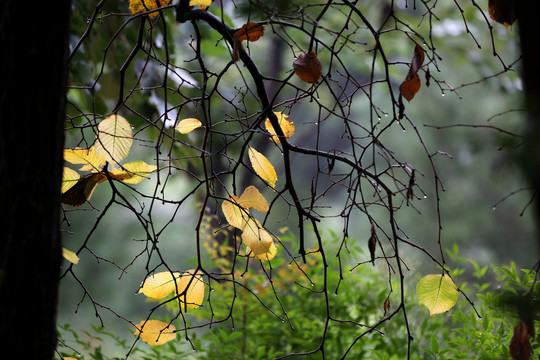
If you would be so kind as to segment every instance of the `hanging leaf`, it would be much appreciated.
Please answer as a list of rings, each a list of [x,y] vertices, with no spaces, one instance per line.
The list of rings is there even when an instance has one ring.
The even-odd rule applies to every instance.
[[[250,257],[254,257],[259,260],[265,260],[269,261],[273,259],[277,253],[277,248],[273,242],[272,242],[269,248],[266,252],[256,255],[255,254],[249,247],[250,246],[246,246],[246,252]]]
[[[253,22],[249,22],[244,24],[241,28],[234,33],[234,38],[241,42],[241,41],[246,40],[250,42],[254,42],[264,35],[265,26]]]
[[[251,249],[255,255],[263,254],[269,251],[270,247],[273,242],[271,235],[266,231],[256,219],[249,218],[242,232],[241,238],[245,245]]]
[[[197,308],[201,306],[204,299],[205,286],[200,273],[195,274],[195,270],[193,268],[192,270],[188,270],[183,274],[181,276],[178,286],[178,294],[180,294],[179,300],[181,305],[184,306],[184,305],[191,308]]]
[[[267,158],[259,152],[254,149],[250,147],[248,153],[249,151],[249,157],[252,166],[256,173],[264,180],[273,188],[274,188],[277,181],[277,175],[274,168]]]
[[[170,0],[129,0],[129,6],[131,14],[135,15],[160,8],[169,5]],[[149,17],[155,17],[160,13],[157,11],[155,11],[148,14]]]
[[[269,205],[267,201],[264,197],[255,186],[248,186],[244,191],[240,197],[238,202],[240,206],[247,209],[254,208],[262,212],[267,212],[269,209]]]
[[[102,156],[98,155],[94,147],[88,149],[82,148],[68,149],[64,149],[64,160],[72,164],[83,164],[83,166],[78,170],[83,171],[99,172],[101,168],[105,163],[105,160]]]
[[[140,288],[139,293],[142,293],[148,297],[156,299],[161,299],[165,297],[171,293],[176,290],[179,285],[180,272],[175,272],[171,273],[170,271],[165,271],[167,272],[162,272],[151,275],[145,279]]]
[[[240,199],[233,195],[231,197],[223,201],[222,206],[222,210],[228,223],[232,226],[241,230],[243,229],[247,222],[249,218],[249,214],[246,208],[242,207],[240,204]]]
[[[451,278],[446,275],[441,275],[431,274],[422,278],[417,285],[417,294],[419,305],[425,305],[429,310],[431,315],[443,313],[451,309],[456,304],[458,296],[458,290]]]
[[[314,52],[310,51],[309,53],[305,52],[298,56],[293,63],[293,67],[296,75],[305,82],[310,83],[317,83],[321,75],[322,67],[321,63]]]
[[[403,83],[399,86],[399,90],[401,94],[406,100],[410,102],[414,97],[419,90],[421,86],[421,81],[418,72],[423,64],[424,58],[424,51],[420,46],[416,44],[414,51],[413,56],[408,73]]]
[[[75,171],[69,168],[65,167],[63,169],[63,174],[61,190],[62,195],[64,193],[74,186],[79,181],[80,177],[80,175]]]
[[[145,342],[150,345],[161,345],[166,343],[176,338],[176,330],[174,326],[161,321],[155,320],[144,320],[139,323],[135,325],[136,329],[134,333],[136,335],[140,335],[141,339]]]
[[[212,4],[212,0],[190,0],[189,5],[190,6],[194,6],[198,5],[199,6],[201,10],[205,10],[206,8]]]
[[[497,22],[504,25],[506,27],[513,24],[516,18],[514,7],[514,0],[489,0],[488,7],[489,14],[492,19]]]
[[[121,162],[128,154],[133,142],[131,126],[127,120],[119,115],[113,114],[108,117],[99,123],[96,135],[96,139],[94,147],[98,155],[102,157],[112,165]]]
[[[529,360],[532,352],[532,347],[530,341],[529,331],[527,326],[525,322],[521,321],[514,327],[513,335],[509,347],[509,352],[513,359],[520,360]]]
[[[295,130],[294,123],[291,121],[287,120],[288,116],[280,112],[274,112],[274,113],[278,119],[278,122],[283,132],[286,139],[288,139],[294,134]],[[268,117],[265,122],[265,126],[267,131],[272,135],[272,140],[276,143],[280,143],[280,140],[276,133],[276,132],[271,123]]]
[[[201,127],[203,125],[202,124],[198,119],[194,118],[186,118],[188,119],[184,119],[179,122],[175,129],[178,131],[182,134],[186,134],[192,131],[197,128]]]
[[[65,259],[74,264],[78,264],[79,260],[80,260],[76,253],[72,251],[62,248],[62,254]]]
[[[79,206],[81,205],[90,199],[95,188],[99,184],[107,180],[106,176],[100,173],[93,173],[81,177],[77,183],[64,193],[61,196],[61,201],[62,203],[74,206]]]
[[[138,184],[145,178],[157,170],[157,166],[147,164],[143,161],[137,161],[124,164],[121,169],[117,169],[113,170],[109,173],[112,177],[123,182],[131,184]]]

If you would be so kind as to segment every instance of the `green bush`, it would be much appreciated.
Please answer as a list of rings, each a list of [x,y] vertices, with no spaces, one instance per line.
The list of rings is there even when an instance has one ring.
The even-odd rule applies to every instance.
[[[536,321],[538,287],[534,271],[517,271],[514,264],[507,267],[480,268],[474,261],[457,257],[457,248],[449,255],[453,260],[473,268],[469,273],[457,267],[450,272],[460,289],[474,302],[474,306],[462,295],[453,309],[446,314],[430,316],[427,309],[418,305],[414,289],[419,277],[406,277],[404,299],[407,311],[407,323],[402,311],[395,312],[400,303],[400,283],[389,279],[385,269],[366,263],[356,267],[353,261],[369,258],[354,241],[349,241],[347,255],[340,258],[327,255],[328,268],[325,273],[322,255],[314,250],[308,253],[306,265],[299,259],[293,259],[283,250],[270,262],[256,260],[234,255],[234,250],[210,241],[207,248],[211,256],[208,260],[209,267],[214,269],[215,278],[207,284],[211,289],[202,308],[189,311],[185,316],[188,333],[179,328],[176,340],[157,347],[139,343],[131,350],[133,341],[126,341],[99,328],[94,328],[93,343],[99,343],[103,337],[109,337],[135,359],[271,359],[280,357],[310,359],[333,359],[343,358],[358,359],[404,359],[408,347],[407,326],[414,340],[410,343],[412,359],[511,359],[509,348],[515,326],[525,315]],[[68,325],[59,330],[64,335],[70,335],[76,345],[64,344],[62,355],[73,356],[72,348],[77,346],[81,359],[105,359],[100,346],[90,346],[88,340],[82,341]],[[281,238],[284,248],[294,246],[295,240],[290,234]],[[338,245],[337,236],[331,236],[333,244],[326,252],[334,255]],[[540,340],[537,334],[532,343],[533,352],[537,350]],[[475,275],[468,281],[459,281],[469,274]],[[231,276],[224,276],[222,281],[215,280],[228,271]],[[178,308],[170,307],[173,314],[177,314]],[[329,291],[324,291],[325,280]],[[495,279],[486,281],[493,274]]]

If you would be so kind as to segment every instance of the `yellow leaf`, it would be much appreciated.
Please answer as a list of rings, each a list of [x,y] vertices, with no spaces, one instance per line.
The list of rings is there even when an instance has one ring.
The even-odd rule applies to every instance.
[[[277,179],[277,175],[274,168],[267,158],[259,152],[254,149],[250,147],[249,150],[249,157],[253,168],[258,175],[264,180],[274,189]]]
[[[202,124],[198,119],[194,118],[186,118],[188,119],[181,120],[178,124],[175,129],[181,133],[182,134],[186,134],[197,128],[202,126]]]
[[[69,190],[72,187],[79,181],[80,177],[80,175],[75,171],[69,168],[65,167],[64,166],[63,173],[63,177],[62,181],[61,192],[62,194]]]
[[[268,252],[273,242],[272,238],[270,235],[261,225],[256,219],[250,218],[247,223],[242,230],[243,231],[241,236],[243,241],[245,245],[251,249],[254,255],[258,255],[263,254]]]
[[[176,338],[175,327],[164,322],[156,320],[150,320],[144,321],[144,320],[139,323],[135,325],[136,329],[134,333],[136,335],[140,335],[141,339],[145,342],[151,345],[161,345],[175,339]]]
[[[179,285],[179,281],[180,273],[176,272],[172,273],[168,271],[162,272],[151,275],[145,279],[139,292],[142,293],[148,297],[157,299],[161,299],[165,297],[175,290]]]
[[[105,164],[105,159],[99,155],[97,153],[94,147],[89,148],[91,149],[80,148],[70,149],[64,149],[64,160],[70,163],[75,164],[84,164],[79,170],[84,171],[99,172],[101,167]]]
[[[206,8],[212,4],[212,0],[190,0],[189,5],[189,6],[193,6],[197,5],[199,6],[201,10],[205,10]]]
[[[294,134],[295,130],[294,125],[292,121],[287,120],[288,116],[280,112],[274,112],[278,119],[279,124],[287,140]],[[279,138],[276,134],[275,130],[272,125],[268,117],[265,122],[265,126],[267,130],[272,136],[272,140],[276,143],[280,142]]]
[[[429,310],[431,315],[443,313],[451,309],[456,304],[458,296],[458,291],[457,287],[450,277],[445,275],[430,274],[422,278],[417,285],[417,294],[419,305],[425,305]]]
[[[94,147],[98,155],[102,157],[113,166],[125,158],[129,152],[133,142],[131,126],[127,120],[121,116],[114,114],[112,114],[99,123],[96,135],[96,139]]]
[[[231,197],[223,201],[222,206],[222,210],[224,214],[227,221],[230,225],[239,229],[243,229],[249,218],[248,211],[239,204],[240,200],[237,196],[232,195]]]
[[[123,165],[121,169],[117,169],[113,170],[109,173],[112,177],[118,180],[122,181],[126,183],[135,184],[140,183],[144,178],[149,176],[153,172],[157,171],[157,166],[147,164],[143,161],[135,161]]]
[[[262,212],[267,212],[269,209],[269,204],[263,196],[255,186],[248,186],[244,191],[240,197],[238,202],[243,208],[248,209],[252,207]]]
[[[131,14],[134,15],[163,7],[169,5],[170,0],[129,0],[129,6]],[[155,17],[160,13],[157,11],[148,14],[149,17]]]
[[[258,255],[255,255],[253,251],[247,246],[246,247],[246,253],[251,257],[255,256],[258,260],[266,260],[268,261],[274,258],[277,253],[277,248],[273,242],[272,242],[267,252],[262,253]]]
[[[180,294],[179,300],[181,304],[191,308],[197,308],[201,306],[204,299],[205,286],[200,273],[195,274],[195,270],[194,269],[188,270],[182,275],[178,284],[178,294]]]
[[[73,252],[64,248],[62,248],[62,254],[65,259],[74,264],[78,264],[79,260],[80,260],[78,256]]]

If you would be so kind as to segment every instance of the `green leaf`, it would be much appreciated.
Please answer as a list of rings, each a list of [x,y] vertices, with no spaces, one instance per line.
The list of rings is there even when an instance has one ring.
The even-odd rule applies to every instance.
[[[443,313],[451,309],[456,304],[458,295],[458,290],[451,278],[445,275],[439,275],[431,274],[422,278],[417,285],[417,294],[419,305],[425,305],[429,310],[431,315]]]
[[[431,337],[431,344],[430,342],[431,351],[436,354],[439,352],[439,343],[436,337],[432,334]]]

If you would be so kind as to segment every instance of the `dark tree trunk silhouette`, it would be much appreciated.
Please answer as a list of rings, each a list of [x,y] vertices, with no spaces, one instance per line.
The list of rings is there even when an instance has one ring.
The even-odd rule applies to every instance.
[[[538,45],[538,39],[540,35],[540,28],[538,24],[537,14],[532,9],[532,2],[526,1],[517,1],[515,4],[520,36],[520,43],[522,55],[522,77],[524,82],[525,100],[527,111],[525,126],[525,135],[527,140],[525,144],[521,158],[522,166],[536,195],[536,224],[540,226],[540,203],[539,199],[540,183],[540,73]],[[538,236],[538,243],[540,249],[540,236]]]
[[[69,29],[70,0],[63,0],[52,3],[41,2],[30,4],[16,0],[2,0],[0,4],[0,42],[2,54],[0,58],[0,215],[2,222],[0,241],[0,344],[6,356],[10,350],[16,350],[21,357],[36,359],[53,359],[57,339],[56,324],[57,295],[61,258],[60,215],[60,192],[63,164],[63,124],[65,112],[67,42]]]

